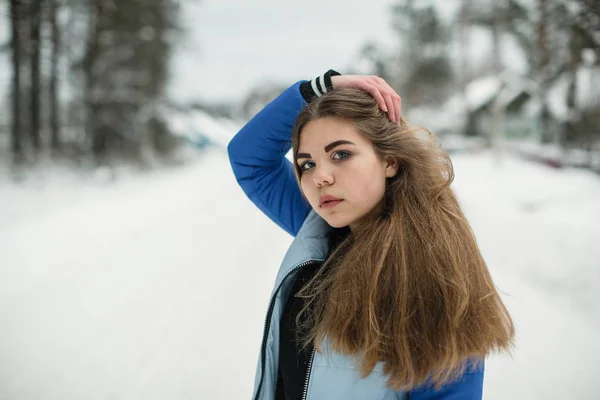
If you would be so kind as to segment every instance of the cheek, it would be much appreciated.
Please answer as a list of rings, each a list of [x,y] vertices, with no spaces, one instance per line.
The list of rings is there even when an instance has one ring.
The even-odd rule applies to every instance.
[[[306,198],[308,199],[309,203],[312,201],[312,192],[314,189],[314,185],[311,185],[308,179],[301,177],[300,182],[300,186],[301,190]]]
[[[358,201],[365,207],[371,207],[378,203],[383,197],[385,189],[385,179],[378,169],[374,168],[370,170],[362,169],[360,172],[360,176],[357,176],[358,179],[353,179],[353,191]]]

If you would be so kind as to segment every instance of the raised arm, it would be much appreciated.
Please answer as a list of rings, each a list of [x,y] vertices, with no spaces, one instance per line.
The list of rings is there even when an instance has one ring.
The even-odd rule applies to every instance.
[[[312,98],[317,97],[336,87],[353,87],[365,90],[375,98],[391,120],[399,120],[400,110],[400,98],[381,78],[368,76],[342,76],[335,71],[331,70],[325,74],[310,81],[300,81],[291,86],[264,108],[241,129],[231,141],[228,146],[229,157],[236,179],[250,200],[271,219],[294,237],[310,211],[310,206],[304,198],[296,181],[293,166],[285,157],[291,146],[291,133],[298,114]]]
[[[326,74],[311,81],[300,81],[290,87],[265,107],[240,130],[228,145],[229,158],[237,181],[251,201],[272,220],[289,233],[295,237],[310,210],[310,205],[305,201],[296,180],[292,163],[284,157],[291,148],[291,137],[292,129],[298,114],[312,98],[319,96],[327,91],[327,86],[331,90],[331,76],[340,74],[330,69]]]

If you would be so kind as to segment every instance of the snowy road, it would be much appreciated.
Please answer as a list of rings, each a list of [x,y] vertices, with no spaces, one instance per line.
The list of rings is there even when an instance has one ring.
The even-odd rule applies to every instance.
[[[278,265],[291,239],[247,201],[233,179],[225,155],[214,152],[194,165],[144,176],[129,177],[122,182],[84,191],[75,185],[49,186],[36,198],[36,188],[0,187],[0,400],[159,399],[242,399],[250,396],[266,306]],[[456,190],[476,233],[493,275],[517,324],[518,334],[514,357],[493,357],[488,361],[484,399],[596,399],[600,390],[600,302],[596,296],[600,288],[600,179],[580,172],[555,172],[509,159],[500,170],[492,168],[489,156],[455,156],[457,175]]]

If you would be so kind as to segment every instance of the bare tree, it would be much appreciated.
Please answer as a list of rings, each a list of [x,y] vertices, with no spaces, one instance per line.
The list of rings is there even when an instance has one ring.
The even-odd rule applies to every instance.
[[[118,4],[99,0],[89,0],[89,20],[87,38],[82,65],[87,121],[87,132],[96,161],[102,162],[109,153],[137,158],[141,162],[148,161],[157,144],[157,137],[164,136],[165,125],[160,116],[159,105],[164,99],[171,43],[169,37],[176,27],[177,4],[172,0],[132,0]]]
[[[469,23],[471,4],[471,0],[462,0],[459,16],[459,30],[460,52],[460,84],[463,98],[466,105],[466,89],[467,85],[470,80],[469,61],[469,57],[468,53],[470,38],[470,27]]]
[[[537,60],[535,69],[537,78],[538,94],[541,103],[539,119],[540,127],[540,137],[541,141],[549,141],[549,119],[550,117],[547,102],[547,94],[551,81],[548,75],[548,67],[550,60],[548,30],[548,20],[549,16],[547,0],[537,0],[538,13],[537,30]]]
[[[86,125],[85,130],[88,142],[91,142],[91,148],[93,153],[98,157],[103,152],[105,140],[96,123],[98,111],[95,100],[93,98],[96,81],[94,74],[94,66],[98,62],[100,53],[100,42],[99,40],[104,13],[104,8],[99,0],[89,0],[89,17],[86,42],[86,48],[84,58],[82,64],[83,70],[84,92],[84,100],[86,116]]]
[[[502,42],[503,35],[506,31],[506,17],[507,9],[505,4],[494,3],[493,9],[494,21],[492,27],[493,49],[494,73],[500,82],[503,82],[503,78],[504,66],[502,62],[503,49]],[[493,106],[493,121],[491,133],[491,142],[496,154],[497,159],[502,158],[504,135],[505,106],[502,102],[502,95],[496,95]]]
[[[40,103],[41,81],[40,65],[41,43],[41,32],[42,12],[43,0],[30,0],[30,16],[29,20],[30,26],[30,35],[31,57],[30,65],[31,69],[30,106],[30,118],[31,116],[30,132],[32,143],[35,153],[39,152],[41,139],[40,138]]]
[[[58,82],[58,66],[60,59],[61,52],[60,29],[58,23],[57,17],[60,7],[59,0],[50,0],[49,19],[51,30],[50,29],[51,37],[51,66],[49,86],[49,100],[50,116],[51,138],[51,147],[54,151],[58,151],[61,145],[60,134],[59,111]]]
[[[21,43],[20,39],[21,21],[21,5],[19,0],[10,0],[10,8],[12,35],[11,41],[13,78],[12,79],[12,121],[11,148],[15,162],[21,162],[23,158],[22,128],[21,123]]]
[[[399,39],[398,62],[396,77],[398,87],[403,93],[407,104],[414,106],[427,104],[431,105],[443,103],[449,96],[454,88],[452,83],[454,78],[449,56],[450,30],[443,22],[436,7],[431,1],[420,3],[413,0],[398,0],[391,5],[392,27]]]

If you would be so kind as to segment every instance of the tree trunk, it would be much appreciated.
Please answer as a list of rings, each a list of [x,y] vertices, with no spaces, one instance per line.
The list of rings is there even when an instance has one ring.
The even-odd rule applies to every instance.
[[[50,100],[49,98],[50,114],[51,138],[51,147],[55,152],[59,150],[61,145],[60,134],[59,113],[58,82],[58,66],[61,49],[60,34],[57,18],[59,7],[59,0],[51,0],[50,14],[51,34],[51,69],[49,87]]]
[[[31,25],[30,34],[32,50],[31,63],[31,82],[30,101],[31,123],[30,134],[34,151],[36,155],[40,148],[40,86],[41,76],[40,72],[41,28],[41,18],[42,0],[31,0],[31,11],[30,21]]]
[[[495,17],[492,33],[493,37],[493,46],[494,72],[497,78],[500,82],[500,89],[497,94],[493,104],[492,129],[491,141],[493,150],[496,157],[496,161],[500,162],[503,156],[504,122],[505,106],[502,102],[501,96],[504,86],[503,82],[502,49],[502,38],[505,31],[505,10],[500,6],[494,5]]]
[[[471,110],[469,109],[467,93],[467,86],[471,78],[469,71],[470,58],[468,53],[471,33],[469,17],[470,17],[471,0],[462,0],[460,15],[460,62],[461,66],[460,77],[460,85],[464,116],[465,130],[466,132],[468,129],[468,122]]]
[[[548,21],[548,9],[546,0],[538,0],[538,6],[539,18],[537,26],[537,64],[538,88],[538,94],[540,101],[539,128],[540,129],[539,136],[540,142],[549,142],[553,139],[550,132],[549,113],[547,102],[547,95],[549,82],[547,69],[549,62],[548,29],[547,25]],[[558,137],[553,140],[558,141]]]
[[[580,63],[580,45],[577,30],[573,24],[568,31],[569,35],[569,58],[566,67],[565,74],[568,80],[568,89],[566,94],[567,116],[562,128],[562,135],[564,141],[569,143],[569,146],[573,145],[581,149],[583,146],[580,135],[576,131],[575,125],[580,119],[580,114],[576,104],[577,86],[577,81],[576,77],[578,68]]]
[[[96,65],[100,54],[100,47],[99,38],[103,17],[103,10],[101,1],[92,1],[90,13],[90,20],[88,24],[85,55],[83,64],[84,82],[84,97],[86,118],[86,137],[92,151],[95,161],[99,163],[106,150],[106,139],[103,131],[97,122],[97,117],[99,114],[98,99],[96,98],[95,89],[98,84],[94,74]]]
[[[12,66],[13,70],[12,89],[12,125],[11,148],[15,162],[21,162],[23,159],[23,154],[21,120],[21,109],[20,105],[21,97],[21,75],[20,70],[21,54],[20,31],[21,12],[19,0],[10,0],[10,8],[12,32],[11,47],[12,45]]]

